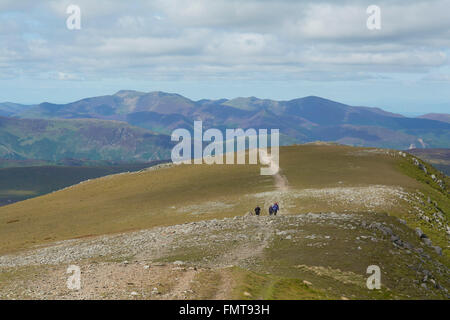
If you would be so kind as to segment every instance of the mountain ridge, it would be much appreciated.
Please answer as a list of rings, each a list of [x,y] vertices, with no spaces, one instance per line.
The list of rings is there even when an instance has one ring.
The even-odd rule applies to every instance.
[[[352,106],[317,96],[310,96],[288,100],[260,99],[256,97],[239,97],[232,99],[203,99],[195,101],[176,93],[168,93],[160,91],[144,92],[132,90],[119,90],[115,94],[87,98],[64,104],[43,103],[29,106],[23,110],[17,107],[10,109],[8,116],[26,119],[94,119],[123,121],[135,126],[168,135],[175,129],[184,128],[192,130],[194,120],[202,120],[204,128],[242,128],[269,129],[278,128],[282,134],[297,143],[305,143],[319,140],[330,141],[358,146],[393,148],[404,150],[418,145],[429,148],[450,148],[450,123],[432,119],[410,118],[373,107]]]
[[[134,162],[165,159],[169,157],[172,145],[168,136],[155,133],[145,129],[132,126],[124,122],[93,119],[27,119],[0,117],[0,158],[16,160],[34,159],[39,160],[51,160],[56,161],[68,158],[96,160],[129,161]]]
[[[450,114],[440,113],[428,113],[418,117],[417,118],[433,120],[450,123]]]

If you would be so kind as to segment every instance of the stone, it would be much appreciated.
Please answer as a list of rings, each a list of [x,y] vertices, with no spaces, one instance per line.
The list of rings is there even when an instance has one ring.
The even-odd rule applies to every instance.
[[[426,175],[427,173],[427,169],[423,164],[419,163],[419,169],[421,169]]]
[[[421,238],[423,234],[424,234],[420,228],[416,228],[415,231],[419,238]]]
[[[383,234],[388,235],[393,235],[393,231],[388,227],[384,226],[380,226],[379,229],[379,230],[383,232]]]
[[[405,249],[411,250],[413,249],[413,245],[410,243],[406,241],[404,242],[403,243],[403,247],[407,248]]]
[[[152,264],[155,266],[165,266],[166,264],[161,262],[157,262],[157,263]]]
[[[438,246],[434,246],[433,248],[437,254],[442,256],[442,248]]]

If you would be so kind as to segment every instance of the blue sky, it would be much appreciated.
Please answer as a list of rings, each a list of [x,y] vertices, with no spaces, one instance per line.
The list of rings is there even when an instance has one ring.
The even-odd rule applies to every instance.
[[[320,96],[349,104],[380,107],[387,110],[411,115],[432,112],[450,112],[450,0],[412,1],[401,0],[362,1],[226,0],[159,0],[153,1],[73,0],[23,1],[2,0],[0,6],[0,100],[30,104],[46,101],[61,103],[92,96],[111,94],[121,89],[176,92],[194,100],[204,98],[233,98],[239,96],[251,96],[283,100],[312,95]],[[381,8],[381,30],[369,30],[366,26],[367,15],[366,8],[373,3]],[[81,8],[81,30],[68,30],[66,26],[67,8],[72,3]]]

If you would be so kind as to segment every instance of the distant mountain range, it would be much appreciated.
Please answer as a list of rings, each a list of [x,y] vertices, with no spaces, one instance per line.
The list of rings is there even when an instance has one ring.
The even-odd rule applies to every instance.
[[[94,119],[74,120],[19,119],[15,118],[0,117],[0,159],[16,160],[39,159],[57,161],[64,159],[81,159],[138,162],[170,158],[172,143],[167,135],[156,134],[144,129],[135,127],[123,122],[99,120]]]
[[[409,118],[377,108],[351,106],[314,96],[285,101],[278,101],[253,97],[245,98],[194,101],[177,94],[158,92],[147,93],[127,90],[123,90],[111,95],[88,98],[65,104],[55,104],[46,102],[35,105],[23,105],[11,103],[0,103],[0,116],[4,116],[0,121],[0,157],[10,156],[25,157],[47,157],[51,154],[52,161],[61,157],[92,157],[109,160],[140,159],[151,160],[170,155],[169,135],[176,128],[192,129],[194,120],[203,120],[204,128],[280,128],[282,144],[304,143],[320,140],[352,145],[405,149],[417,147],[424,148],[450,148],[450,115],[426,115],[416,118]],[[9,131],[5,133],[5,124],[8,124]],[[9,136],[12,129],[17,135]],[[79,119],[70,121],[60,119]]]
[[[434,113],[430,113],[423,115],[418,117],[418,118],[434,120],[439,121],[450,123],[450,114]]]

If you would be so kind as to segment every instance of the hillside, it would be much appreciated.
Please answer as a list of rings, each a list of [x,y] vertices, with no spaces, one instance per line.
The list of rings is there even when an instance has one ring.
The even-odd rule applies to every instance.
[[[376,108],[351,106],[319,97],[312,96],[286,101],[278,101],[253,97],[245,98],[194,101],[177,94],[158,92],[147,93],[128,90],[123,90],[111,95],[88,98],[65,104],[54,104],[46,102],[23,109],[14,109],[10,116],[25,118],[58,119],[88,118],[125,121],[130,124],[161,133],[170,134],[174,128],[184,128],[191,129],[194,120],[203,119],[205,128],[279,128],[281,133],[291,141],[302,143],[320,140],[352,145],[406,149],[413,145],[431,148],[450,148],[450,123],[420,118],[408,118]]]
[[[2,102],[4,103],[0,103],[0,116],[8,117],[9,116],[13,116],[20,113],[24,112],[32,108],[34,106],[31,106],[20,104],[8,102]]]
[[[434,113],[430,113],[423,115],[418,117],[418,118],[425,119],[433,120],[450,123],[450,114]]]
[[[300,146],[283,147],[280,151],[280,174],[273,176],[259,176],[259,167],[248,165],[164,165],[146,171],[112,176],[91,180],[63,190],[0,208],[0,298],[181,299],[185,298],[292,299],[384,299],[448,299],[449,277],[448,223],[450,206],[447,187],[450,181],[429,165],[401,152],[378,149],[355,148],[344,146],[311,144]],[[78,264],[83,271],[81,291],[70,291],[65,287],[66,269],[69,264]],[[365,286],[367,266],[376,264],[382,271],[382,290],[369,291]],[[280,216],[267,217],[267,207],[275,201],[280,202]],[[263,208],[263,217],[247,216],[257,204]]]
[[[434,167],[443,172],[450,177],[450,149],[411,149],[407,151],[407,152],[416,156],[432,164]]]
[[[45,194],[76,184],[83,181],[122,172],[132,172],[141,170],[150,167],[159,163],[158,160],[153,162],[132,164],[93,166],[73,166],[38,165],[27,167],[22,167],[0,168],[0,206],[9,204]]]
[[[25,160],[29,159],[58,161],[67,158],[97,160],[130,161],[145,161],[169,158],[172,145],[168,136],[157,134],[141,128],[134,127],[122,122],[90,119],[65,120],[20,119],[14,118],[0,117],[0,158],[15,160]]]

